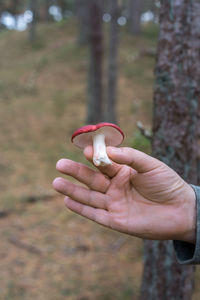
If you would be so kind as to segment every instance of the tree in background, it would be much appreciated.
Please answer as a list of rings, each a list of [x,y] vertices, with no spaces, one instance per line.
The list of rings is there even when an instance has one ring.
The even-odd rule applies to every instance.
[[[13,15],[13,17],[15,18],[15,22],[17,26],[17,16],[20,12],[22,8],[24,5],[24,1],[16,0],[0,0],[0,13],[4,12],[4,11],[8,12]]]
[[[65,13],[67,9],[69,9],[73,10],[74,6],[73,8],[74,4],[74,0],[57,0],[57,3],[61,10],[63,20],[64,18],[65,20]]]
[[[51,2],[50,0],[45,0],[43,5],[44,7],[44,21],[46,22],[50,22],[51,20],[50,14],[49,13],[49,9]]]
[[[141,30],[141,21],[140,21],[142,10],[143,0],[129,0],[129,26],[130,32],[134,35],[139,35]]]
[[[159,12],[160,1],[158,0],[142,0],[142,13],[145,12],[149,11],[153,12],[154,16],[154,19],[158,20]]]
[[[37,0],[30,0],[29,6],[31,11],[32,11],[33,16],[32,21],[29,25],[29,40],[32,44],[35,40],[36,32],[36,27],[37,11]]]
[[[80,31],[79,29],[78,43],[81,45],[87,45],[89,42],[89,22],[89,18],[92,16],[89,16],[89,5],[91,1],[92,0],[76,0],[75,3],[75,10],[79,20],[79,25]]]
[[[94,123],[102,121],[103,111],[103,99],[102,76],[102,72],[103,50],[103,40],[102,21],[102,17],[101,0],[89,0],[88,4],[89,16],[89,37],[90,59],[89,65],[88,88],[88,94],[87,117],[87,123]]]
[[[153,149],[153,155],[166,163],[182,176],[187,182],[197,184],[198,138],[198,111],[200,95],[199,81],[200,75],[200,22],[199,18],[200,12],[200,2],[196,0],[189,1],[185,0],[175,1],[162,1],[160,13],[160,30],[157,62],[155,71],[156,77],[154,100],[153,139],[152,145]],[[163,299],[168,300],[176,299],[188,300],[192,297],[194,281],[194,270],[193,266],[180,265],[176,261],[171,241],[166,242],[160,241],[145,241],[144,246],[144,267],[142,287],[141,300],[159,300]]]
[[[2,14],[4,10],[4,5],[0,0],[0,20],[2,15]],[[0,23],[0,31],[3,27],[3,26],[1,22]]]
[[[117,123],[116,109],[117,89],[117,61],[119,38],[119,30],[118,19],[120,15],[120,8],[117,0],[110,0],[108,10],[111,16],[109,31],[108,55],[107,78],[106,90],[104,89],[102,81],[103,73],[102,75],[103,54],[104,50],[103,45],[102,16],[103,12],[105,9],[102,2],[98,0],[88,0],[89,6],[89,34],[90,56],[89,81],[89,92],[88,111],[87,122],[94,123],[101,121],[107,121]]]
[[[105,120],[109,122],[117,123],[116,103],[117,99],[117,72],[118,74],[117,65],[118,48],[119,44],[119,26],[117,21],[120,15],[120,8],[118,4],[118,1],[114,0],[110,0],[110,10],[111,20],[110,24],[109,41],[108,62],[108,76],[107,93],[107,97],[105,107]]]

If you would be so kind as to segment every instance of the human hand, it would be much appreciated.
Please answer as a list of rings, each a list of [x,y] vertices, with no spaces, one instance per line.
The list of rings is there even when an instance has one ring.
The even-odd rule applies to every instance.
[[[108,147],[107,151],[109,158],[113,161],[112,165],[102,167],[98,167],[99,171],[94,171],[85,165],[66,159],[61,159],[57,164],[57,168],[60,172],[70,176],[85,184],[88,188],[75,184],[66,179],[60,178],[56,178],[53,183],[54,188],[59,192],[67,196],[64,201],[67,207],[73,211],[94,221],[112,229],[135,236],[147,239],[166,240],[170,239],[179,240],[195,243],[196,212],[195,207],[196,203],[195,194],[191,186],[184,181],[179,175],[165,164],[158,160],[144,153],[134,149],[124,147],[120,148]],[[92,147],[87,147],[84,152],[87,159],[91,161],[93,152]]]

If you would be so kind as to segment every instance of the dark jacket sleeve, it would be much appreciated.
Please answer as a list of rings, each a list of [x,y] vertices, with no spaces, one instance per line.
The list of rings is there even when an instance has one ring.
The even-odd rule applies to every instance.
[[[196,244],[193,244],[182,241],[176,241],[178,240],[173,241],[173,243],[177,259],[180,264],[200,264],[200,187],[192,185],[191,185],[195,192],[196,196],[196,207],[197,211],[196,218]]]

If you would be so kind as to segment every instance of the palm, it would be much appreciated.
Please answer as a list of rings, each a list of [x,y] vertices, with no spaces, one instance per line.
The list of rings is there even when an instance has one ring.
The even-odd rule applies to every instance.
[[[100,172],[93,171],[84,165],[68,160],[60,160],[57,166],[59,171],[75,178],[89,187],[88,189],[61,178],[54,183],[55,189],[66,195],[65,202],[68,208],[88,218],[113,229],[140,237],[146,238],[161,239],[176,238],[176,234],[180,234],[186,230],[189,220],[183,224],[184,215],[188,208],[180,209],[183,205],[185,198],[194,196],[192,188],[171,169],[166,165],[151,157],[138,151],[134,150],[135,159],[130,161],[130,153],[116,157],[110,157],[120,162],[107,167],[99,167]],[[86,155],[89,160],[93,157],[90,153]]]
[[[107,192],[107,208],[110,214],[110,226],[120,231],[127,232],[140,236],[140,234],[146,232],[146,237],[151,239],[151,231],[155,233],[157,229],[161,230],[163,219],[172,210],[172,206],[168,209],[170,200],[177,199],[182,191],[182,188],[185,183],[177,174],[165,165],[161,164],[157,168],[144,173],[136,173],[129,167],[123,166],[114,178],[112,178],[110,186]],[[173,228],[173,221],[170,229],[163,226],[161,235],[166,237]],[[157,216],[156,221],[155,220],[155,215]],[[165,179],[169,176],[168,180]]]

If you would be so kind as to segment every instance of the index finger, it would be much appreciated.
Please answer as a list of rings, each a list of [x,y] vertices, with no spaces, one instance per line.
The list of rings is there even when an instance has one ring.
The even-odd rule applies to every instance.
[[[90,189],[104,193],[106,192],[110,184],[110,180],[107,178],[102,174],[91,169],[85,165],[68,159],[61,159],[57,162],[56,166],[57,170],[66,175],[68,175],[76,179],[82,183],[87,185]]]

